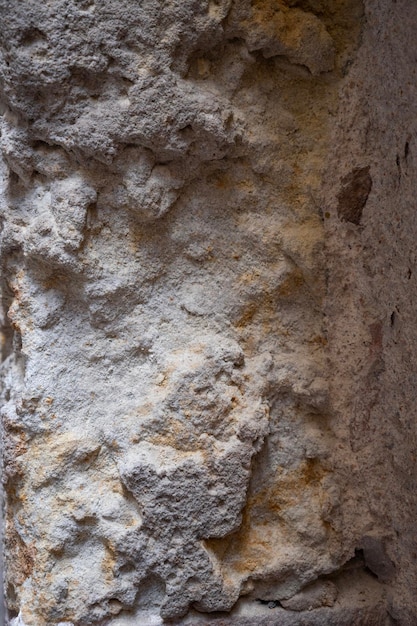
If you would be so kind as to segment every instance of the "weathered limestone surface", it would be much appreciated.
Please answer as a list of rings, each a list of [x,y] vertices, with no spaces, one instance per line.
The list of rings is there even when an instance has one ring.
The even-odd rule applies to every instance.
[[[413,518],[415,507],[415,363],[417,344],[414,299],[417,290],[414,246],[417,224],[414,214],[416,97],[415,76],[417,6],[409,0],[170,0],[46,0],[0,0],[1,171],[3,348],[2,381],[2,430],[4,459],[6,594],[8,618],[13,626],[158,625],[166,622],[179,625],[379,626],[416,624]]]

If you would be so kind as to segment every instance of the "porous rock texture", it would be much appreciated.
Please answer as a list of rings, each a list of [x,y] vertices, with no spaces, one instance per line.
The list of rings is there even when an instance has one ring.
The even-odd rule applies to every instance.
[[[414,365],[417,342],[413,296],[417,291],[414,247],[417,225],[414,215],[416,97],[415,76],[417,5],[407,0],[77,0],[0,0],[2,287],[3,318],[2,423],[5,507],[6,606],[10,625],[121,626],[168,624],[356,626],[416,623],[413,511],[415,507],[415,451]]]

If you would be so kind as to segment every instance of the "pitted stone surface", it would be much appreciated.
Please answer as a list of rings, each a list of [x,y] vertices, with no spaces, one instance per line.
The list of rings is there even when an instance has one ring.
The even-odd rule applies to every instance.
[[[355,485],[348,491],[351,451],[340,446],[340,416],[345,396],[333,384],[334,355],[343,335],[336,332],[328,348],[329,285],[337,273],[329,260],[340,241],[326,243],[324,221],[329,202],[342,198],[346,228],[361,226],[374,188],[370,181],[353,209],[349,204],[349,171],[373,172],[367,161],[339,171],[337,191],[326,189],[334,127],[365,25],[363,4],[358,0],[281,2],[273,0],[147,0],[52,0],[40,4],[25,0],[1,0],[0,57],[2,180],[1,194],[3,319],[2,410],[6,512],[6,592],[10,624],[32,626],[192,624],[359,624],[389,624],[385,584],[366,573],[368,547],[390,544],[380,520],[374,527]],[[365,602],[344,569],[357,548],[355,575],[366,590]],[[354,498],[358,518],[346,524]],[[383,562],[396,570],[389,547]],[[376,352],[380,336],[377,324],[372,332]],[[382,365],[375,355],[375,372]]]

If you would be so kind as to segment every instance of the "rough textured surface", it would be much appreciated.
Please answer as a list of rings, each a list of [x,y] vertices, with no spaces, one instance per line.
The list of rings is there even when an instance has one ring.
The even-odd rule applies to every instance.
[[[416,438],[415,369],[417,342],[415,319],[416,269],[415,243],[417,228],[414,190],[416,182],[416,109],[414,60],[416,47],[413,24],[417,21],[417,5],[401,0],[394,2],[369,3],[361,47],[342,90],[338,121],[334,127],[327,182],[325,218],[329,280],[326,312],[332,374],[330,391],[335,411],[334,428],[340,449],[352,452],[340,457],[344,466],[339,475],[346,485],[343,504],[345,528],[362,526],[361,546],[370,569],[381,579],[387,581],[390,613],[397,624],[411,626],[417,622],[417,606],[414,591],[417,575],[415,561],[417,543],[412,521],[415,509],[416,463]],[[337,216],[339,190],[345,186],[344,178],[357,168],[368,168],[373,186],[363,210],[359,225],[341,221]]]
[[[413,364],[415,348],[412,305],[414,289],[413,141],[414,97],[411,62],[416,52],[412,25],[417,9],[403,0],[376,3],[353,0],[175,0],[171,2],[119,0],[51,0],[40,5],[29,0],[0,0],[2,199],[3,402],[2,417],[6,506],[6,595],[10,624],[31,626],[104,624],[124,626],[161,624],[356,625],[414,624],[417,610],[413,596],[415,574],[408,561],[416,548],[410,525],[411,494],[414,488]]]

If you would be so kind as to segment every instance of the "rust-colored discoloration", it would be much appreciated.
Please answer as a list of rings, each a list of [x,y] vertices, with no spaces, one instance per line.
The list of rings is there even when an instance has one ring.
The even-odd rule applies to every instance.
[[[288,538],[298,531],[292,527],[291,518],[286,515],[294,507],[300,505],[304,506],[306,502],[312,503],[325,501],[326,496],[321,483],[329,471],[324,467],[319,459],[306,459],[295,469],[290,471],[282,469],[282,473],[275,478],[277,480],[260,491],[252,493],[249,497],[243,513],[242,525],[237,532],[224,539],[211,539],[206,542],[207,547],[223,562],[239,573],[252,572],[262,568],[264,563],[270,560],[271,551],[276,550],[276,533],[270,530],[274,529]],[[325,535],[330,531],[329,525],[323,519],[322,524]]]
[[[17,428],[4,417],[3,420],[3,480],[8,496],[10,502],[15,501],[19,501],[20,497],[20,487],[24,472],[22,458],[26,453],[28,449],[27,436],[21,429]]]
[[[271,333],[278,334],[285,341],[291,337],[294,331],[281,317],[281,308],[284,300],[291,297],[295,300],[302,293],[306,286],[305,280],[302,271],[296,266],[281,279],[278,285],[271,285],[264,281],[263,289],[260,293],[258,289],[254,295],[248,298],[246,302],[236,310],[235,318],[233,320],[233,324],[239,333],[248,355],[256,354],[258,346],[254,340],[256,333],[251,332],[252,326],[262,327],[265,337]],[[258,278],[258,287],[262,285],[262,280]]]
[[[12,520],[7,520],[5,536],[5,542],[7,546],[7,561],[6,563],[8,579],[13,582],[14,586],[19,586],[23,584],[25,580],[32,574],[37,551],[34,544],[27,545],[23,540],[15,528]]]
[[[107,541],[105,547],[105,554],[102,560],[101,564],[101,568],[103,572],[103,578],[107,583],[111,584],[114,579],[114,574],[117,558],[117,550],[115,545],[111,541]]]
[[[305,281],[302,273],[299,268],[294,268],[294,271],[289,274],[282,283],[279,287],[277,295],[281,297],[289,297],[293,295],[304,285]]]

